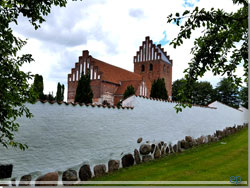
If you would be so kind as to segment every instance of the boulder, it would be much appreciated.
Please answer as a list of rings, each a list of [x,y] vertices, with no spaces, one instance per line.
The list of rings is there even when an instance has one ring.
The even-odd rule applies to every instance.
[[[144,155],[143,157],[142,155],[142,160],[143,162],[147,162],[152,160],[152,156],[150,155]]]
[[[9,178],[10,178],[12,174],[13,166],[12,164],[0,164],[0,179]]]
[[[176,154],[178,150],[177,151],[177,147],[176,143],[173,147],[173,150]]]
[[[37,178],[36,181],[35,185],[38,186],[56,186],[58,183],[58,176],[59,178],[58,172],[52,172],[48,173],[44,175]],[[45,183],[41,183],[44,181],[48,182],[51,181],[51,184]]]
[[[142,138],[141,137],[137,139],[137,143],[141,143],[142,142]]]
[[[145,155],[149,154],[151,151],[151,145],[147,144],[143,144],[141,145],[139,151],[140,149],[140,154]]]
[[[65,171],[64,171],[62,175],[63,186],[64,185],[69,186],[71,185],[75,185],[73,184],[68,184],[67,181],[69,181],[73,182],[78,180],[77,176],[77,172],[74,170],[70,169]]]
[[[171,144],[169,144],[169,152],[172,153],[173,153],[173,149]]]
[[[92,176],[92,171],[91,173],[90,166],[86,164],[82,166],[79,171],[79,177],[81,181],[85,181],[89,180]]]
[[[193,140],[191,136],[186,136],[185,139],[185,141],[189,142],[193,142],[191,141]]]
[[[29,186],[30,184],[31,179],[32,181],[32,176],[30,175],[25,175],[20,178],[19,186]]]
[[[134,159],[132,154],[127,154],[123,156],[122,159],[122,165],[124,167],[122,168],[127,167],[134,165]]]
[[[151,153],[153,153],[155,148],[155,144],[152,144],[151,147]]]
[[[134,157],[136,164],[140,164],[141,162],[141,160],[139,152],[136,148],[134,151]]]
[[[94,173],[95,177],[100,177],[106,174],[106,166],[103,164],[99,164],[101,165],[96,165],[94,168]]]
[[[166,155],[170,154],[169,153],[169,147],[167,145],[166,150]]]
[[[109,160],[108,165],[108,172],[113,172],[119,169],[120,163],[120,161],[118,160]]]
[[[205,143],[205,139],[204,136],[202,136],[196,139],[196,140],[199,146],[200,145]]]
[[[161,154],[161,152],[158,146],[156,146],[154,154],[154,159],[156,159],[160,158]]]
[[[165,154],[165,149],[166,148],[162,147],[161,152],[161,156],[164,156]]]
[[[158,143],[158,146],[161,151],[161,149],[162,145],[160,144],[162,143]]]

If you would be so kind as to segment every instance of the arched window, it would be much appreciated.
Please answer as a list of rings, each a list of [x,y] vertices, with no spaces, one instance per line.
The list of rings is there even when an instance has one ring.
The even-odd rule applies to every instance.
[[[153,64],[150,64],[149,66],[149,70],[152,71],[153,71]]]
[[[144,72],[145,70],[145,66],[143,64],[141,67],[141,72]]]

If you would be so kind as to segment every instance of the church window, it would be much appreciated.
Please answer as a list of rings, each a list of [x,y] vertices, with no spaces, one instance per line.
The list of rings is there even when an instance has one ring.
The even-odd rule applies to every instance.
[[[94,78],[96,81],[96,79],[97,74],[95,70],[94,72]]]
[[[163,68],[163,72],[167,71],[166,70],[166,67],[164,63]]]
[[[100,75],[98,75],[98,79],[100,79]]]
[[[86,62],[84,60],[83,71],[84,76],[86,73]]]
[[[93,67],[91,65],[90,74],[90,80],[92,80],[93,76]]]
[[[78,69],[76,72],[76,82],[78,79]]]
[[[141,67],[141,72],[144,72],[145,70],[145,66],[143,64]]]
[[[75,74],[73,72],[73,81],[75,81]]]
[[[71,78],[69,78],[70,83],[71,82]]]
[[[149,66],[149,70],[152,71],[153,71],[153,64],[150,64]]]

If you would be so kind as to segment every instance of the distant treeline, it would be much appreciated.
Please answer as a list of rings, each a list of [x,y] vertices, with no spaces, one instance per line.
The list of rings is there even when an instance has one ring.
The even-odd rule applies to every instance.
[[[172,87],[172,100],[175,101],[181,101],[180,94],[181,92],[184,93],[187,98],[188,102],[192,104],[207,105],[212,102],[216,100],[228,105],[232,107],[238,108],[240,104],[241,105],[246,108],[248,108],[248,87],[243,87],[239,88],[233,85],[230,79],[226,78],[224,78],[219,82],[215,88],[208,82],[206,81],[197,81],[190,85],[189,85],[185,79],[179,79],[173,82]]]

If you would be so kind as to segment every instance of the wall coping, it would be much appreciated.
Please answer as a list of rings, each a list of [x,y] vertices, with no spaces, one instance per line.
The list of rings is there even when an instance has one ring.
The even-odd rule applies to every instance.
[[[190,103],[181,103],[177,101],[167,100],[156,98],[148,97],[139,95],[135,95],[135,97],[144,98],[144,99],[158,101],[170,103],[183,104],[188,104]],[[217,109],[216,107],[212,107],[206,106],[195,104],[189,104],[192,106],[197,107],[206,108],[213,109]]]
[[[100,107],[104,108],[113,109],[120,109],[118,110],[125,109],[129,109],[133,110],[135,108],[133,107],[126,106],[122,107],[107,105],[95,104],[91,104],[80,103],[66,102],[62,101],[58,102],[56,101],[52,101],[42,100],[39,99],[35,102],[40,102],[44,104],[46,103],[53,104],[60,104],[58,105],[65,104],[66,106],[70,105],[75,106],[79,105],[80,106],[92,107],[96,107],[100,108]]]

